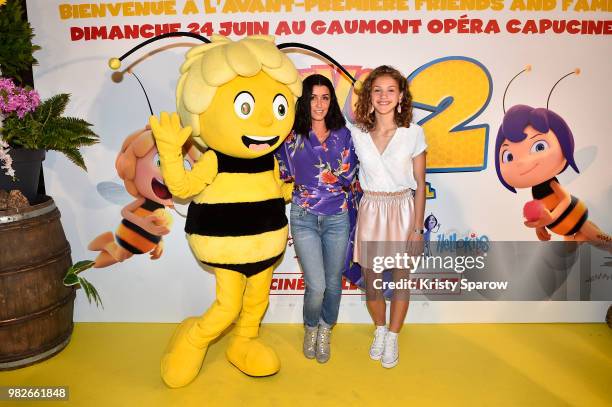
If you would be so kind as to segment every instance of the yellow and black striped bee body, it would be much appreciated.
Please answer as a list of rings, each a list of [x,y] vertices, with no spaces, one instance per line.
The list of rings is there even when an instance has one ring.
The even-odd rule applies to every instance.
[[[162,237],[148,232],[127,219],[123,219],[121,223],[118,227],[115,233],[115,239],[117,244],[133,254],[141,254],[149,252],[155,248],[161,242]],[[146,199],[144,204],[134,211],[134,215],[144,218],[153,214],[153,212],[159,209],[165,208],[165,206],[149,199]]]
[[[288,233],[288,222],[285,212],[285,201],[279,185],[277,164],[272,153],[253,159],[245,159],[233,157],[214,151],[217,161],[217,174],[212,183],[196,196],[190,204],[185,228],[190,245],[198,259],[207,265],[239,272],[249,277],[267,269],[278,261],[283,255],[286,245]]]
[[[558,235],[567,236],[571,236],[578,232],[588,219],[588,210],[584,202],[571,195],[571,202],[567,209],[553,222],[546,226],[550,230]],[[543,204],[545,208],[551,211],[560,203],[560,199],[554,192],[550,184],[552,181],[559,183],[556,177],[532,187],[532,194],[533,198],[539,200]]]

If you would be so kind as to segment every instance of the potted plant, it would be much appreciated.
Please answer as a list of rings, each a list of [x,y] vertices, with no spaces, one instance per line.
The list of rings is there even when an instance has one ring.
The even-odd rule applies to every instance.
[[[91,128],[91,124],[81,119],[62,116],[71,97],[67,94],[57,94],[41,103],[35,91],[18,87],[9,79],[0,77],[0,115],[4,116],[0,131],[0,158],[3,173],[0,177],[0,189],[21,189],[31,203],[36,199],[40,166],[47,150],[53,150],[61,152],[74,163],[86,171],[86,166],[79,148],[97,143],[98,137]]]
[[[40,361],[59,353],[70,341],[73,328],[73,306],[76,286],[66,287],[63,283],[63,277],[72,265],[69,246],[60,221],[60,214],[51,197],[38,196],[38,179],[46,150],[59,151],[78,166],[87,170],[79,148],[97,143],[98,137],[85,120],[63,116],[70,98],[68,94],[59,94],[42,101],[35,90],[23,86],[22,72],[28,70],[35,61],[31,54],[40,48],[32,44],[33,33],[29,23],[23,19],[22,0],[0,0],[0,242],[0,318],[0,370],[20,368]],[[32,206],[4,205],[3,201],[17,201],[23,191]]]
[[[47,150],[53,150],[61,152],[77,165],[86,170],[85,162],[78,148],[98,143],[98,136],[93,132],[89,123],[81,119],[62,116],[71,97],[67,94],[58,94],[41,103],[38,93],[34,90],[19,86],[22,72],[36,62],[32,54],[41,47],[32,44],[33,32],[28,22],[23,19],[23,12],[20,1],[11,0],[2,5],[0,0],[0,168],[0,189],[22,191],[31,203],[36,200],[41,163]]]

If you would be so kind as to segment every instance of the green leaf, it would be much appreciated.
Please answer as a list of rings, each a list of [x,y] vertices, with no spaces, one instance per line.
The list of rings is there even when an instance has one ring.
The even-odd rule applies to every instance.
[[[102,306],[102,308],[104,308],[101,298],[97,290],[94,286],[90,284],[91,289],[97,306]]]
[[[64,276],[63,283],[64,285],[69,287],[72,286],[79,284],[79,277],[75,274],[73,273],[69,270],[65,277]]]
[[[96,304],[96,306],[98,306],[102,305],[101,297],[100,297],[98,292],[92,284],[90,283],[85,279],[81,277],[78,277],[80,283],[83,289],[84,290],[89,303],[91,304],[92,300],[93,299]]]
[[[57,117],[61,117],[65,110],[69,102],[70,98],[69,94],[62,93],[52,96],[48,101],[50,104],[50,116],[54,118]]]
[[[92,268],[95,263],[94,261],[90,260],[84,260],[76,263],[72,266],[69,268],[69,272],[73,272],[74,274],[78,274],[88,269]]]
[[[89,303],[91,304],[91,294],[90,285],[87,280],[83,279],[85,278],[77,277],[79,281],[79,283],[86,295],[86,297]]]
[[[79,281],[81,286],[82,286],[87,298],[89,303],[91,304],[93,294],[92,285],[85,279],[81,277],[79,277]]]
[[[78,166],[87,171],[87,169],[83,158],[80,152],[77,148],[65,148],[61,150],[57,149],[60,151],[71,161]]]

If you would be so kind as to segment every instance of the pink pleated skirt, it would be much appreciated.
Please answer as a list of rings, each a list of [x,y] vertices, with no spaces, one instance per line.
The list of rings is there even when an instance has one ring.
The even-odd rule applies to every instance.
[[[408,189],[397,192],[379,192],[365,191],[359,205],[354,248],[353,261],[367,268],[372,268],[372,259],[376,256],[395,256],[396,252],[406,250],[410,232],[415,229],[414,220],[414,190]]]

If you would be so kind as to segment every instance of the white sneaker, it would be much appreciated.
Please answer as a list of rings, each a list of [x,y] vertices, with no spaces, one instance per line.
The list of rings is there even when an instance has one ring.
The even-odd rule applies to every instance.
[[[384,368],[391,368],[397,365],[399,360],[398,339],[398,333],[390,332],[390,331],[386,334],[384,345],[384,349],[382,354],[381,363]]]
[[[371,359],[376,360],[380,360],[382,356],[385,345],[385,338],[387,334],[388,330],[386,326],[377,326],[374,335],[375,335],[369,353]]]

